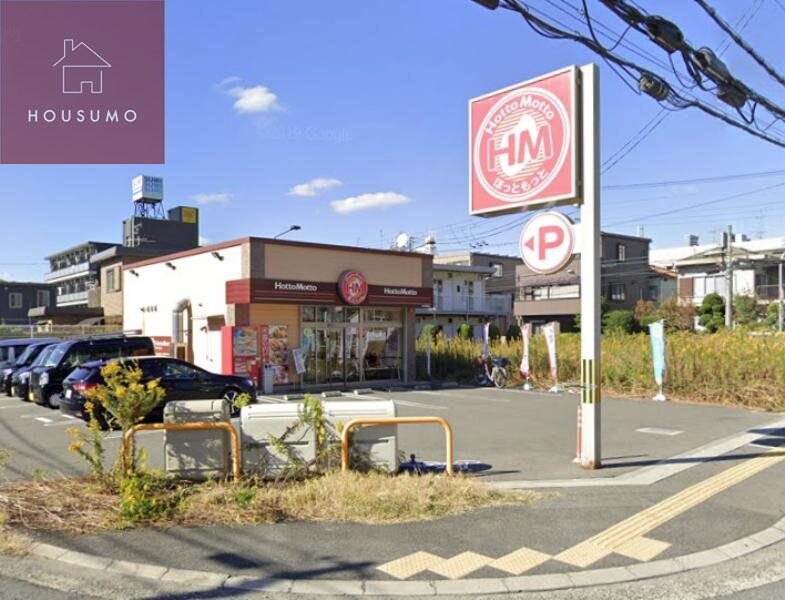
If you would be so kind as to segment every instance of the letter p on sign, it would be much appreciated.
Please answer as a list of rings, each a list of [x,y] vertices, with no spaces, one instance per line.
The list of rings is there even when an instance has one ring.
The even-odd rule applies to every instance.
[[[550,274],[559,271],[569,262],[574,250],[574,235],[571,221],[561,213],[555,211],[538,214],[528,221],[522,231],[520,239],[520,247],[521,257],[525,264],[533,271],[540,274]]]

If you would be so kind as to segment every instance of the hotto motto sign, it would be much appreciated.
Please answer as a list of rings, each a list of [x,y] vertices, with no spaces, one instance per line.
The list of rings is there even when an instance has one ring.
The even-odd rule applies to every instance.
[[[469,107],[470,137],[470,213],[476,215],[510,212],[542,205],[575,201],[579,194],[577,187],[576,141],[576,69],[571,67],[557,72],[470,100]]]
[[[363,303],[366,299],[368,295],[368,284],[364,275],[358,271],[349,270],[344,272],[340,277],[338,284],[339,295],[344,302],[351,305],[358,305]]]

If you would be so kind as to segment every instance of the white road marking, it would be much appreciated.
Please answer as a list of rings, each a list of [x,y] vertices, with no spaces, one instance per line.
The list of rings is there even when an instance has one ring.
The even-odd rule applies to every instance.
[[[647,427],[645,428],[640,428],[635,430],[636,432],[648,434],[670,436],[676,436],[684,432],[680,430],[667,429],[663,428],[651,427]]]
[[[64,420],[55,422],[45,423],[44,426],[47,427],[56,427],[60,426],[73,425],[73,418],[71,418]]]
[[[11,405],[6,405],[0,406],[0,410],[11,409],[19,409],[17,408],[29,409],[29,406],[27,406],[23,404],[9,404]]]
[[[42,417],[38,416],[39,417],[34,417],[34,419],[43,423],[51,423],[52,421],[53,420],[46,417]]]

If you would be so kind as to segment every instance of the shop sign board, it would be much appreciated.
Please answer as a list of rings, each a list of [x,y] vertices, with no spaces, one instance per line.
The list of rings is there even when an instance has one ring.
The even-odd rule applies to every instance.
[[[171,336],[151,336],[154,346],[154,351],[156,356],[171,356],[171,344],[172,340]]]
[[[570,67],[469,100],[469,158],[470,170],[469,211],[471,215],[489,216],[563,203],[576,203],[579,198],[579,170],[577,146],[577,68]]]
[[[540,274],[552,274],[561,270],[570,260],[574,251],[575,243],[572,224],[566,216],[556,211],[550,211],[537,215],[528,221],[523,228],[520,238],[520,255],[525,265],[534,272]]]
[[[358,305],[363,303],[367,298],[369,289],[367,280],[361,272],[354,270],[347,270],[342,273],[338,282],[338,291],[341,298],[346,304],[353,305]]]

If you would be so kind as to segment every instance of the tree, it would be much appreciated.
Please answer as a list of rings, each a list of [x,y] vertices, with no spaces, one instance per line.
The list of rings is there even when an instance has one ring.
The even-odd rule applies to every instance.
[[[725,301],[718,293],[710,293],[705,296],[699,310],[700,317],[699,322],[701,326],[711,333],[713,333],[725,326]]]
[[[761,309],[755,296],[738,295],[734,297],[733,306],[734,319],[737,324],[745,326],[754,326],[761,320]]]
[[[634,316],[639,328],[643,330],[647,330],[648,325],[658,320],[657,310],[653,302],[644,300],[638,300],[634,308]]]
[[[694,318],[696,314],[695,308],[691,305],[687,304],[680,304],[674,296],[662,302],[657,312],[657,319],[664,319],[666,331],[689,331],[693,329],[694,325]]]
[[[491,341],[497,340],[501,337],[501,333],[498,327],[494,324],[490,324],[489,327],[489,334],[488,336]]]
[[[507,330],[506,335],[507,340],[517,340],[521,339],[522,335],[521,328],[516,324],[514,323],[509,326]]]
[[[633,311],[627,310],[611,310],[603,318],[603,329],[605,333],[632,333],[635,328],[635,320]]]
[[[425,342],[430,335],[432,343],[436,341],[438,332],[438,327],[431,323],[423,325],[419,336],[421,341]]]

